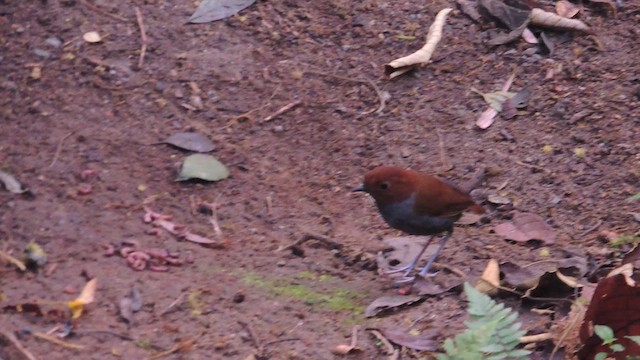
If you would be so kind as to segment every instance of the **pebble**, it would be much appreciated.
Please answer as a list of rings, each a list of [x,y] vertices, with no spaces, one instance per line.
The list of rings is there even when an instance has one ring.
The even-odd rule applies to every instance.
[[[62,46],[62,41],[58,38],[53,36],[48,38],[45,41],[46,44],[51,46],[55,48],[58,48]]]
[[[36,55],[43,58],[47,59],[51,57],[51,55],[48,51],[41,49],[37,48],[33,50],[35,54]]]
[[[280,267],[284,267],[286,265],[286,261],[285,260],[281,260],[277,262],[277,266]]]
[[[276,133],[280,133],[284,131],[284,127],[281,125],[276,125],[275,127],[274,125],[273,132]]]

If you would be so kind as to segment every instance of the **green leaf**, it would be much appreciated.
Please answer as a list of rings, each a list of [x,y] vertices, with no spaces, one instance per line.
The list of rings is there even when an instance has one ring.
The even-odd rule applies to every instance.
[[[176,180],[177,181],[182,181],[192,179],[199,179],[209,181],[218,181],[226,178],[229,176],[229,172],[226,166],[219,161],[213,156],[201,154],[194,154],[187,157],[184,161],[180,172]]]
[[[627,338],[639,345],[640,345],[640,336],[625,336],[625,338]]]
[[[595,355],[594,360],[603,360],[607,357],[607,353],[601,352]]]
[[[625,347],[623,345],[619,344],[611,344],[609,348],[615,352],[620,352],[625,350]]]
[[[608,343],[615,341],[614,334],[613,330],[608,326],[604,325],[595,325],[594,330],[597,336],[601,338],[605,344]]]
[[[640,200],[640,192],[626,199],[627,202],[632,202],[638,200]]]

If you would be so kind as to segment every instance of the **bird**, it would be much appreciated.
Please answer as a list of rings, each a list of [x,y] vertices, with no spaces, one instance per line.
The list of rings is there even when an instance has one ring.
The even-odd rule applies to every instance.
[[[463,212],[468,210],[480,214],[485,212],[483,207],[475,203],[467,193],[451,183],[434,176],[416,171],[395,166],[380,166],[366,173],[362,184],[353,189],[354,192],[366,192],[374,199],[379,212],[389,226],[402,231],[410,235],[432,235],[412,262],[405,266],[388,271],[387,273],[405,272],[403,277],[395,283],[401,284],[415,281],[415,276],[409,276],[436,234],[445,233],[437,249],[419,273],[421,277],[431,276],[429,271],[435,260],[452,234],[453,230],[453,225],[461,216]]]

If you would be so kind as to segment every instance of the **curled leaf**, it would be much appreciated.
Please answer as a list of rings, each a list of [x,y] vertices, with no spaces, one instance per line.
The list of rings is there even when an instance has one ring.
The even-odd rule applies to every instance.
[[[438,43],[441,39],[442,35],[442,31],[447,15],[453,10],[450,8],[445,8],[438,13],[433,23],[430,27],[427,36],[425,45],[417,51],[407,56],[400,58],[394,60],[385,66],[385,74],[391,79],[392,79],[407,72],[417,65],[428,63],[432,56]]]
[[[557,29],[572,30],[591,33],[590,27],[580,20],[572,19],[568,19],[559,15],[536,8],[533,8],[530,17],[531,24],[541,27]]]
[[[72,314],[72,319],[76,319],[81,316],[85,305],[87,305],[93,302],[95,298],[95,294],[97,286],[97,278],[93,278],[88,282],[83,289],[78,297],[74,300],[67,302],[67,307],[71,310]]]
[[[480,279],[476,284],[475,288],[479,291],[485,294],[490,295],[494,295],[498,292],[500,285],[500,271],[498,262],[494,259],[490,259]]]
[[[22,186],[18,180],[12,175],[8,173],[1,170],[0,171],[0,182],[2,182],[5,188],[10,192],[16,194],[24,193],[26,190],[22,188]]]

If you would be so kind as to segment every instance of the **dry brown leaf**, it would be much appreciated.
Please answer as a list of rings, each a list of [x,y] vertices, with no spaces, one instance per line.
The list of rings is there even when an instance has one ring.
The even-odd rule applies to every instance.
[[[70,301],[66,303],[68,307],[72,313],[72,319],[76,319],[81,316],[85,306],[93,302],[95,298],[95,294],[97,287],[97,278],[93,278],[87,283],[83,289],[78,297],[74,300]]]
[[[512,221],[501,224],[494,227],[494,231],[507,239],[519,242],[524,242],[532,240],[539,240],[547,245],[555,243],[555,231],[545,222],[543,218],[536,214],[530,213],[524,213],[518,212],[515,213]]]
[[[423,298],[419,296],[411,296],[393,295],[388,296],[383,296],[373,301],[365,310],[365,316],[370,317],[374,316],[381,312],[416,303]]]
[[[564,0],[559,0],[556,4],[556,13],[561,16],[567,18],[572,18],[578,14],[581,10],[581,8],[575,4],[571,3],[570,1]]]
[[[491,296],[497,294],[500,286],[500,271],[498,262],[494,259],[490,259],[481,277],[476,284],[475,287],[478,291]]]
[[[559,15],[536,8],[531,10],[530,18],[531,24],[541,27],[556,29],[573,30],[587,33],[591,33],[590,27],[580,20],[572,19],[568,19]]]
[[[529,28],[525,28],[522,33],[522,38],[528,43],[532,44],[536,44],[539,42],[535,35]]]
[[[435,50],[437,45],[441,39],[442,35],[442,31],[447,15],[453,10],[450,8],[445,8],[438,13],[433,23],[430,27],[426,39],[425,45],[417,51],[407,56],[393,60],[389,64],[385,65],[385,74],[391,79],[403,74],[413,69],[416,65],[428,63]]]

